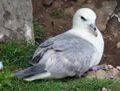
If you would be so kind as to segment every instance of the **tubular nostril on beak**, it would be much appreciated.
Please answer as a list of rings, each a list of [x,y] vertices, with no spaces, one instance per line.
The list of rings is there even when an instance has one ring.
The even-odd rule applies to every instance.
[[[94,31],[96,31],[96,27],[94,27]]]
[[[90,26],[91,30],[95,32],[97,30],[95,25],[94,24],[90,24]]]
[[[97,37],[97,26],[96,28],[95,24],[90,24],[90,29],[95,36]]]

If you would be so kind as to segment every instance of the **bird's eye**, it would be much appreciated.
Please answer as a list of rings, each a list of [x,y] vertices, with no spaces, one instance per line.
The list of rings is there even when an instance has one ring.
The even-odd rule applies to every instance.
[[[82,16],[81,15],[81,19],[85,21],[88,21]]]

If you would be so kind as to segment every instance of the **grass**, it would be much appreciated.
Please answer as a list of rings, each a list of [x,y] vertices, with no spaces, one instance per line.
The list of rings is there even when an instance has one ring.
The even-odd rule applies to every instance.
[[[93,80],[82,78],[69,78],[61,80],[41,80],[30,82],[26,82],[24,81],[13,77],[14,71],[22,69],[28,66],[31,66],[28,63],[32,57],[33,54],[37,46],[30,45],[20,42],[10,42],[12,43],[1,44],[0,47],[0,60],[2,60],[4,64],[4,72],[0,73],[0,91],[101,91],[99,90],[103,87],[105,87],[111,90],[108,91],[120,91],[120,81],[114,80],[107,80],[109,79],[101,80]]]

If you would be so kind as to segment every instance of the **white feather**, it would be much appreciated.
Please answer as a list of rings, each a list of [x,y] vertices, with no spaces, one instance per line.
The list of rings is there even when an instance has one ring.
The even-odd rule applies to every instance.
[[[52,77],[51,74],[52,73],[41,73],[43,74],[38,74],[34,76],[24,79],[26,81],[31,81],[39,79],[47,79]]]

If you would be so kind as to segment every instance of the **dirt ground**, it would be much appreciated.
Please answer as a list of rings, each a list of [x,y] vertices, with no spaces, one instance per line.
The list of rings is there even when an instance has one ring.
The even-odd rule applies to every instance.
[[[48,38],[52,36],[54,36],[63,32],[71,28],[72,22],[72,17],[75,11],[81,7],[83,7],[81,6],[89,1],[89,2],[92,0],[33,0],[33,13],[34,17],[38,19],[44,27],[45,33],[46,38]],[[105,49],[103,57],[101,63],[111,64],[115,66],[118,65],[120,65],[120,23],[116,17],[110,18],[106,25],[106,27],[104,31],[101,31],[104,37],[105,43]],[[120,1],[118,0],[118,4],[116,8],[116,12],[118,10],[119,12],[120,8]],[[100,0],[102,1],[96,0],[95,0],[97,5],[96,5],[98,8],[99,3],[106,0]]]

